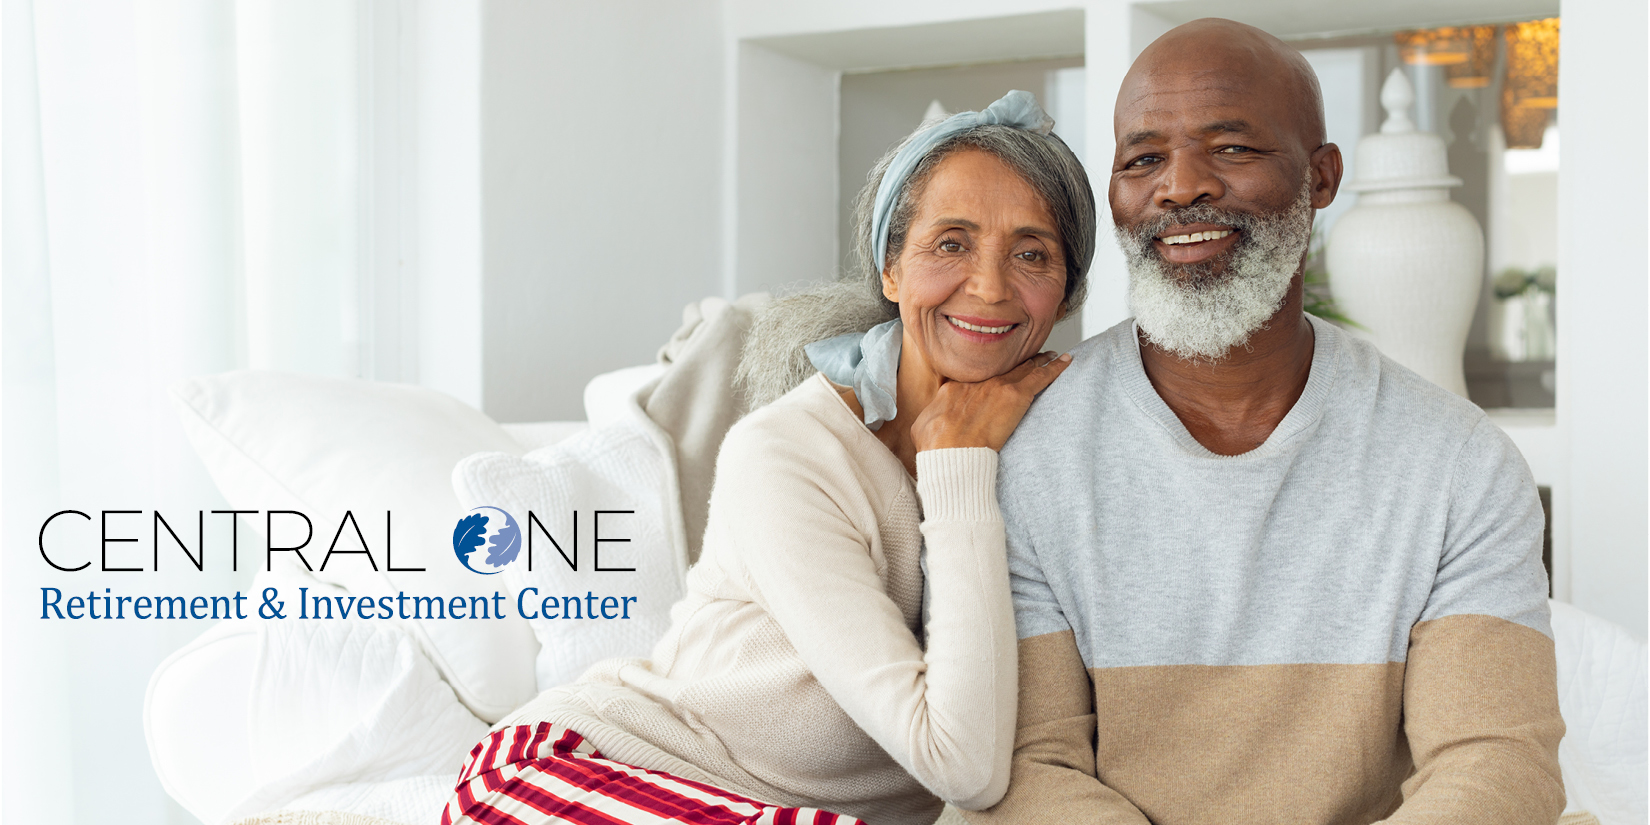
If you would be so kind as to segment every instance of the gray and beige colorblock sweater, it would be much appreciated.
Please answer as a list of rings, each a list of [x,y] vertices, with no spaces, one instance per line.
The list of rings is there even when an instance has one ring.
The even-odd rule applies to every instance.
[[[1305,392],[1265,444],[1242,456],[1219,457],[1200,446],[1156,393],[1143,370],[1133,323],[1127,321],[1076,348],[1072,366],[1036,403],[1002,453],[999,480],[1020,644],[1021,692],[1011,787],[1003,802],[976,819],[998,822],[1193,823],[1553,823],[1564,805],[1556,754],[1561,733],[1542,549],[1543,516],[1529,471],[1515,447],[1479,409],[1381,356],[1372,346],[1314,318],[1315,351]]]

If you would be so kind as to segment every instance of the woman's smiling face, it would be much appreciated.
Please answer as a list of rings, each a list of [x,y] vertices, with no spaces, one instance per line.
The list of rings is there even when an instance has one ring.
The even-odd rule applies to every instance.
[[[996,156],[978,149],[962,149],[944,158],[930,175],[898,256],[883,272],[883,293],[898,304],[904,330],[900,372],[903,383],[908,367],[918,367],[940,379],[975,383],[1004,373],[1039,351],[1055,323],[1063,316],[1066,267],[1061,240],[1048,207],[1034,189]]]

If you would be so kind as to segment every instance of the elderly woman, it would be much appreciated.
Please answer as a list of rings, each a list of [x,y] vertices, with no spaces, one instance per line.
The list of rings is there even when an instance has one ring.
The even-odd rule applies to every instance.
[[[470,754],[444,822],[822,822],[929,823],[946,800],[967,809],[991,806],[1007,789],[1016,707],[1015,632],[995,485],[997,454],[1034,397],[1062,371],[1070,357],[1038,352],[1054,324],[1079,301],[1094,245],[1094,199],[1083,169],[1029,94],[1015,91],[987,109],[923,126],[877,165],[855,210],[862,277],[778,302],[759,322],[746,349],[745,381],[754,399],[780,398],[750,414],[729,432],[720,453],[702,552],[651,660],[604,661],[571,686],[551,689],[504,721]]]

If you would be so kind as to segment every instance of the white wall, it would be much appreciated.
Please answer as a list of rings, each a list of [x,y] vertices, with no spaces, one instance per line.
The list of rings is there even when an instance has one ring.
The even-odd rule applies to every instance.
[[[418,336],[417,367],[419,384],[443,391],[475,407],[482,407],[483,356],[482,313],[481,90],[482,0],[418,0],[416,7],[417,56],[415,65],[417,162],[416,167]]]
[[[1554,265],[1557,260],[1557,229],[1559,222],[1557,211],[1559,177],[1557,172],[1530,172],[1506,175],[1509,224],[1507,234],[1506,258],[1508,265],[1529,269]]]
[[[1647,423],[1650,419],[1648,398],[1646,233],[1647,119],[1646,5],[1640,0],[1590,1],[1563,3],[1560,84],[1559,256],[1557,418],[1569,452],[1568,484],[1555,487],[1555,560],[1568,559],[1567,569],[1555,570],[1555,584],[1567,587],[1570,602],[1622,625],[1641,639],[1646,637],[1647,523]]]
[[[484,410],[501,421],[583,418],[582,388],[598,372],[649,361],[679,323],[683,304],[721,291],[720,242],[722,38],[720,5],[714,0],[579,2],[488,0],[483,5],[481,93]]]
[[[738,44],[737,224],[736,274],[729,298],[753,291],[770,291],[788,284],[831,280],[837,273],[837,125],[839,72],[747,42]],[[798,157],[806,157],[810,162],[796,163]]]

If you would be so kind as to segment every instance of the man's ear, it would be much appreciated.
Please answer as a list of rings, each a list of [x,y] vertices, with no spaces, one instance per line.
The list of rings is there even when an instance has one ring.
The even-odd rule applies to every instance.
[[[1312,172],[1311,197],[1311,205],[1314,209],[1321,210],[1327,207],[1334,201],[1341,183],[1344,170],[1344,161],[1338,146],[1333,143],[1325,143],[1310,154],[1309,164]]]

